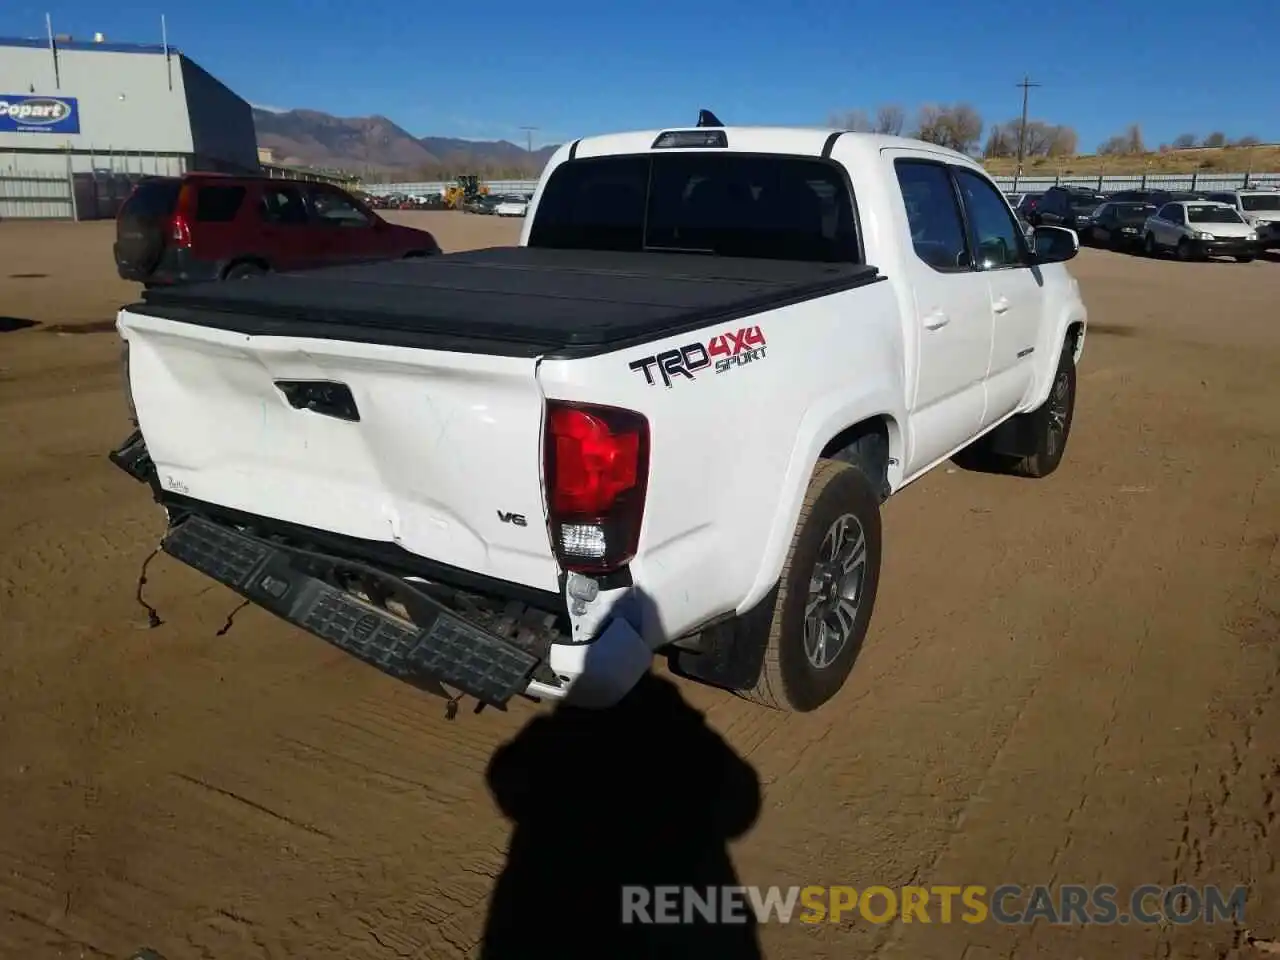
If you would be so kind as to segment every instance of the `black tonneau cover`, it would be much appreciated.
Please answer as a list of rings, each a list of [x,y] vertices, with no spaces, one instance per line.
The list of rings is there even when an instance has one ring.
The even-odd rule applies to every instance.
[[[660,252],[619,252],[503,247],[417,259],[351,265],[239,280],[150,289],[130,311],[249,334],[344,340],[519,356],[596,354],[873,282],[879,278],[876,267],[849,263],[822,263],[730,258]]]

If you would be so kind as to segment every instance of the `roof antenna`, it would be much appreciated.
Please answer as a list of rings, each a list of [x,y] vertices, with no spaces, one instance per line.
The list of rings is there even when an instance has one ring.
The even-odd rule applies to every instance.
[[[698,116],[697,127],[701,128],[706,127],[715,127],[719,128],[724,126],[722,122],[710,111],[705,109],[701,109]]]

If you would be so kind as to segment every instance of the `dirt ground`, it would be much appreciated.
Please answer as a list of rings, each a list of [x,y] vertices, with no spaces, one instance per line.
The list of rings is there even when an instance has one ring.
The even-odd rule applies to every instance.
[[[1042,483],[942,468],[886,505],[886,563],[869,641],[842,696],[817,714],[790,718],[681,681],[678,689],[753,772],[762,792],[752,825],[728,848],[742,884],[1080,884],[1249,886],[1245,924],[1035,926],[843,922],[761,926],[758,935],[768,958],[1263,957],[1280,930],[1280,262],[1177,264],[1085,250],[1073,265],[1091,312],[1074,433],[1063,469]],[[110,224],[0,223],[0,427],[0,957],[121,957],[146,944],[174,960],[455,958],[476,952],[512,830],[485,782],[489,758],[546,708],[528,704],[446,720],[443,704],[249,608],[220,636],[235,597],[165,557],[153,564],[147,589],[165,624],[148,631],[133,596],[140,563],[156,544],[163,518],[146,491],[109,464],[104,454],[128,432],[111,318],[138,290],[113,276]],[[561,798],[555,817],[601,835],[666,837],[655,810],[701,824],[725,785],[697,788],[709,742],[658,721],[650,737],[621,732],[615,750],[584,734],[527,750],[515,781]],[[514,242],[520,224],[457,214],[406,214],[429,222],[447,249]],[[529,922],[530,957],[550,956],[581,919],[568,901],[562,913]],[[551,887],[583,868],[569,849],[523,871]]]

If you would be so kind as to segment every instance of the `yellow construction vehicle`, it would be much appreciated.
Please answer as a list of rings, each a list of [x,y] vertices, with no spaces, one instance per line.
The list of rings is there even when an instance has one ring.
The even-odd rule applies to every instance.
[[[480,197],[489,194],[488,186],[480,184],[478,175],[465,175],[457,177],[455,184],[447,188],[444,195],[444,201],[447,209],[461,210],[466,203],[473,202]]]

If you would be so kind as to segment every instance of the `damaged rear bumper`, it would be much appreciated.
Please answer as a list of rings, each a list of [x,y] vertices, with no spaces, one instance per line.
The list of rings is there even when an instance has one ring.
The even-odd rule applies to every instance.
[[[434,681],[451,686],[485,703],[500,707],[527,688],[540,659],[532,653],[480,629],[451,613],[434,599],[399,580],[370,569],[359,573],[382,580],[414,618],[407,620],[327,583],[328,577],[352,569],[351,563],[323,555],[298,552],[211,522],[199,516],[190,516],[172,528],[162,542],[163,551],[228,587],[255,604],[397,678],[412,683]]]
[[[369,542],[244,514],[163,491],[141,432],[137,430],[108,458],[137,481],[149,484],[157,501],[167,508],[171,524],[160,549],[237,593],[245,599],[400,680],[441,694],[443,685],[500,708],[516,695],[569,701],[585,707],[606,708],[620,700],[651,665],[652,652],[626,619],[613,616],[589,642],[570,642],[570,632],[553,626],[562,612],[562,598],[437,565],[392,545]]]

